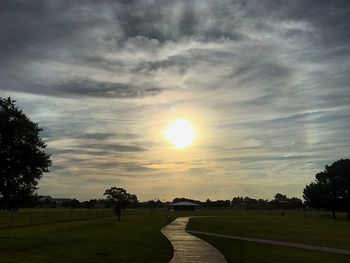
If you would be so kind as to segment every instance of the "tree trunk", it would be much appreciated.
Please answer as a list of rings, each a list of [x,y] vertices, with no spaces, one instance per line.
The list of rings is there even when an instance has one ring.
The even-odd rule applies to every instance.
[[[118,213],[118,221],[122,220],[121,219],[121,213]]]
[[[332,219],[336,219],[336,213],[335,209],[332,209]]]

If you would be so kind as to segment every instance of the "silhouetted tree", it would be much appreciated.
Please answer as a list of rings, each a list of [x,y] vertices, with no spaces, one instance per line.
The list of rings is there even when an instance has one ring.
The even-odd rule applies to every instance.
[[[243,200],[243,205],[245,209],[253,210],[254,209],[258,209],[259,207],[258,208],[258,203],[257,199],[246,197]]]
[[[131,208],[135,208],[139,207],[139,202],[136,195],[132,194],[129,199],[130,200],[128,206]]]
[[[309,185],[306,186],[304,190],[304,199],[306,200],[306,204],[312,207],[319,208],[328,209],[332,211],[332,216],[335,220],[336,216],[336,209],[342,209],[346,211],[348,219],[350,219],[350,159],[342,159],[335,162],[331,166],[326,165],[325,170],[317,174],[316,175],[316,180]]]
[[[162,202],[161,200],[157,199],[153,200],[150,200],[142,203],[142,207],[144,207],[150,210],[151,215],[152,214],[154,209],[161,208],[163,208],[167,206],[167,204]]]
[[[277,193],[274,197],[273,204],[274,202],[274,208],[282,209],[287,208],[288,208],[288,202],[289,200],[286,195],[280,194],[282,193]]]
[[[157,208],[157,204],[156,201],[152,200],[150,200],[146,202],[146,206],[149,210],[150,208],[150,213],[152,214],[153,209]]]
[[[303,204],[302,200],[296,197],[289,198],[285,195],[280,193],[277,193],[274,198],[275,199],[270,202],[270,206],[271,208],[280,209],[298,209],[302,208]]]
[[[203,203],[201,204],[206,207],[211,207],[212,202],[209,198]]]
[[[287,196],[279,193],[275,194],[275,199],[270,201],[266,199],[258,199],[247,197],[234,197],[231,202],[231,205],[233,208],[248,209],[252,210],[253,209],[298,209],[302,208],[302,200],[298,198],[294,197],[289,199]]]
[[[258,199],[257,201],[258,209],[270,209],[270,205],[268,200],[266,199]]]
[[[14,211],[34,193],[37,188],[38,181],[42,176],[43,172],[48,172],[48,168],[51,164],[50,156],[44,151],[46,145],[39,134],[42,129],[38,127],[38,124],[31,121],[14,103],[10,98],[0,98],[0,208]]]
[[[301,209],[303,207],[303,203],[301,199],[294,197],[293,197],[289,199],[289,208],[294,209]]]
[[[137,202],[137,198],[136,195],[127,193],[125,189],[122,188],[112,187],[110,189],[106,189],[104,195],[106,195],[109,200],[113,203],[114,210],[117,216],[118,216],[118,220],[120,221],[122,209],[126,209],[128,203],[132,203]]]
[[[237,208],[244,208],[244,200],[242,196],[240,197],[234,197],[231,202],[232,206],[232,207]]]
[[[229,200],[220,200],[212,201],[209,199],[208,198],[205,202],[201,203],[203,205],[201,206],[208,207],[218,207],[216,208],[223,207],[231,207],[231,201]]]

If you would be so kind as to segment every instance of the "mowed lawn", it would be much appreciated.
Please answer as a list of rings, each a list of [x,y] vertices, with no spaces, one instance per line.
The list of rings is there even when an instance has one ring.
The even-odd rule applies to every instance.
[[[19,227],[0,230],[0,262],[4,263],[15,262],[48,262],[52,263],[59,262],[82,262],[86,263],[99,262],[169,262],[172,256],[172,249],[170,244],[165,237],[161,236],[160,229],[168,223],[168,221],[164,214],[144,214],[138,215],[125,215],[119,223],[115,217],[112,217],[79,221],[23,227]]]
[[[173,218],[180,216],[214,216],[212,217],[200,217],[191,219],[187,229],[209,232],[296,242],[350,249],[350,222],[343,220],[332,220],[321,214],[309,214],[307,221],[300,212],[286,212],[286,216],[282,217],[278,211],[263,211],[205,210],[198,212],[169,212],[163,209],[148,210],[144,209],[129,210],[123,211],[122,221],[118,222],[116,217],[94,218],[94,216],[109,216],[111,211],[100,210],[96,211],[80,210],[33,209],[22,210],[22,214],[17,214],[14,226],[30,221],[34,224],[59,220],[76,220],[71,222],[56,223],[0,229],[0,263],[19,262],[82,262],[86,263],[99,262],[169,262],[172,256],[172,247],[165,237],[160,233],[161,228],[168,224],[167,214]],[[350,257],[339,255],[256,243],[204,236],[199,236],[220,250],[230,262],[350,262]],[[4,216],[4,224],[8,221],[8,217]],[[34,213],[30,218],[27,213]]]
[[[341,248],[350,249],[350,222],[346,220],[332,220],[321,215],[312,216],[305,220],[301,214],[295,214],[283,216],[262,214],[247,214],[242,213],[238,214],[214,217],[192,218],[186,229],[222,234],[278,240]],[[223,253],[229,262],[335,262],[350,262],[350,256],[333,254],[279,246],[222,238],[212,237],[201,235],[197,235],[213,245]]]
[[[252,242],[243,241],[212,237],[201,235],[196,235],[214,246],[225,256],[226,260],[230,263],[283,263],[350,263],[350,256],[327,253],[279,246],[263,244]]]
[[[262,214],[261,215],[244,213],[225,216],[194,218],[191,219],[186,229],[208,232],[223,234],[240,236],[261,238],[310,244],[340,248],[350,249],[350,221],[344,219],[338,220],[334,220],[319,216],[310,217],[306,220],[301,216],[292,214],[288,217],[288,211],[285,216]]]

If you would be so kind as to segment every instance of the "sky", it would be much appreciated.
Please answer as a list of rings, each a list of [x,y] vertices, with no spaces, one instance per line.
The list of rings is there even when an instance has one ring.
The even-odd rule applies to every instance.
[[[349,0],[329,1],[299,0],[287,1],[265,0],[138,0],[101,1],[39,0],[33,1],[1,0],[0,8],[0,97],[10,96],[23,111],[43,129],[42,134],[53,163],[49,173],[45,173],[39,184],[38,194],[81,199],[102,198],[105,189],[113,186],[122,187],[142,200],[158,199],[171,200],[176,197],[187,197],[201,200],[212,199],[231,199],[235,196],[246,196],[271,199],[278,192],[302,198],[303,187],[315,179],[315,174],[338,159],[350,157],[350,6]],[[192,146],[178,150],[164,136],[164,130],[178,118],[192,123],[196,138]]]

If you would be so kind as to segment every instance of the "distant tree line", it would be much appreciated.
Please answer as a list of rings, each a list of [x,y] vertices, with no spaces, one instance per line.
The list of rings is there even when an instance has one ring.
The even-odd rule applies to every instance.
[[[204,202],[187,198],[175,198],[172,202],[168,201],[154,200],[139,202],[135,194],[130,196],[127,202],[127,208],[145,208],[149,209],[168,208],[172,203],[183,202],[190,202],[198,204],[201,207],[224,208],[249,209],[299,209],[303,207],[303,203],[301,199],[295,197],[289,198],[285,195],[277,193],[273,200],[262,199],[258,199],[247,197],[238,196],[233,198],[232,200],[213,200],[208,199]],[[25,207],[51,207],[74,208],[113,208],[114,204],[110,198],[102,199],[93,199],[86,201],[80,201],[76,199],[71,199],[47,198],[41,201],[42,197],[38,196],[36,198],[32,197],[33,200]]]
[[[303,207],[303,203],[301,199],[295,197],[289,198],[285,195],[277,193],[274,199],[270,201],[265,199],[256,199],[248,197],[235,197],[231,200],[218,200],[212,201],[209,199],[203,202],[201,201],[188,198],[176,198],[171,202],[161,202],[160,200],[154,201],[153,200],[139,203],[140,207],[151,208],[165,208],[169,207],[171,203],[184,202],[191,202],[197,204],[201,207],[216,208],[225,208],[248,209],[300,209]]]
[[[231,203],[232,207],[246,209],[300,209],[304,206],[302,200],[296,197],[289,198],[285,195],[280,193],[277,193],[274,197],[274,199],[270,201],[266,199],[257,199],[246,197],[245,198],[241,197],[236,197],[232,199]]]
[[[139,202],[136,195],[131,195],[131,198],[127,199],[127,208],[144,208],[148,209],[169,208],[171,203],[184,202],[190,202],[198,204],[200,207],[215,208],[230,208],[254,210],[255,209],[299,209],[303,207],[303,203],[301,199],[295,197],[289,198],[285,195],[277,193],[273,200],[262,199],[258,199],[247,197],[235,197],[231,200],[213,200],[208,199],[204,202],[188,198],[175,198],[172,202],[168,201],[154,200]],[[115,204],[110,198],[102,199],[93,199],[86,201],[80,201],[76,199],[69,199],[61,201],[58,204],[57,201],[62,199],[51,198],[47,198],[40,202],[40,197],[31,202],[31,207],[51,207],[74,208],[113,208]]]
[[[201,206],[201,207],[224,208],[250,209],[299,209],[303,207],[303,203],[301,199],[295,197],[289,198],[285,195],[278,193],[275,195],[275,199],[270,201],[266,199],[257,199],[249,197],[243,197],[241,196],[235,197],[231,200],[213,200],[208,199],[204,202],[196,200],[185,198],[175,198],[173,201],[174,203],[187,201],[195,203]]]

